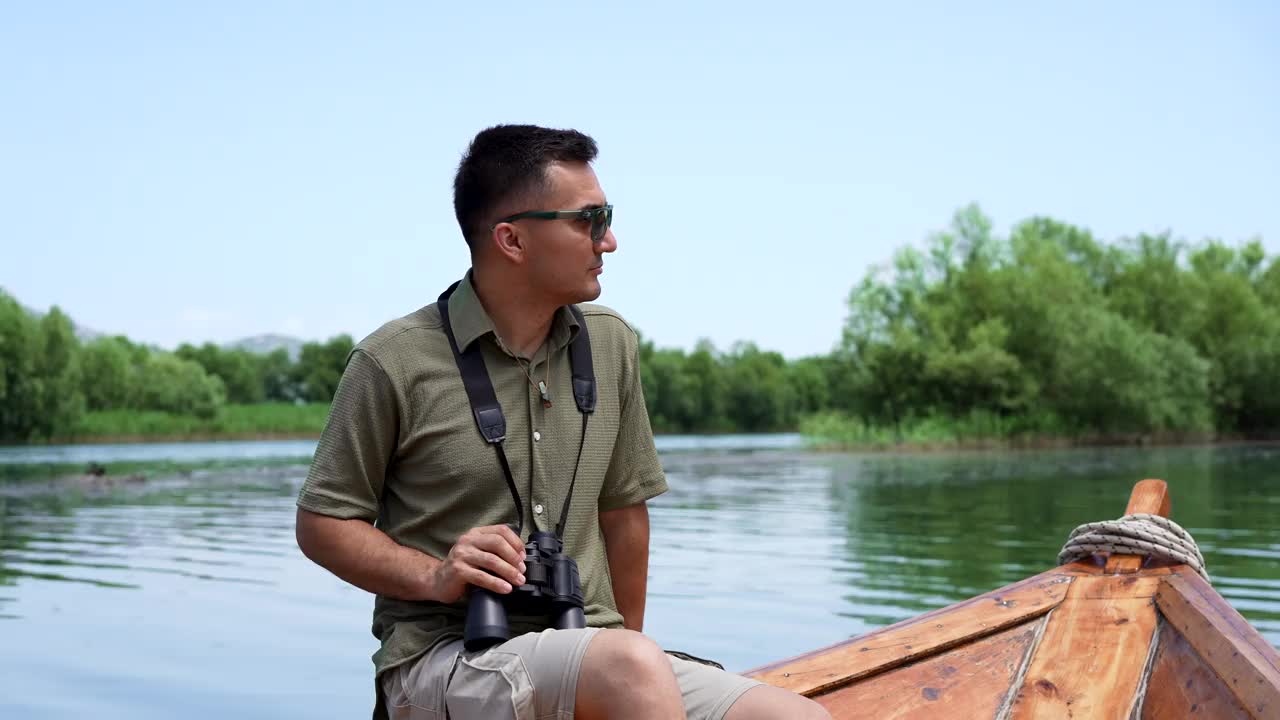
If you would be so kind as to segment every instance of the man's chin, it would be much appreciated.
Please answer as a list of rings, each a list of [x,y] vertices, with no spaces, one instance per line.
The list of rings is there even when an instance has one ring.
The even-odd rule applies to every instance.
[[[592,302],[599,298],[602,293],[602,287],[599,281],[593,281],[586,286],[580,294],[579,299],[575,300],[575,303]]]

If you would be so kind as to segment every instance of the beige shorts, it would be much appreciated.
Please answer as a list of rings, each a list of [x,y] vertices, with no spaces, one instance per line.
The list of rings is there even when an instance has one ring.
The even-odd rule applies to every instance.
[[[525,634],[477,654],[464,651],[462,639],[441,643],[419,659],[385,672],[381,680],[390,718],[397,720],[572,720],[577,681],[583,656],[597,628],[576,630],[550,630]],[[739,696],[760,682],[699,663],[668,656],[682,692],[689,720],[720,720]]]

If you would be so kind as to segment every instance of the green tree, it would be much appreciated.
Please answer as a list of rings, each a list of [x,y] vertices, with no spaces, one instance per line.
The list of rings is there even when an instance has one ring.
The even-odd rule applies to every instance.
[[[221,380],[207,373],[199,363],[181,358],[171,353],[152,353],[141,368],[135,403],[140,408],[193,416],[208,419],[216,416],[219,409],[225,402],[225,391]]]
[[[348,357],[354,346],[350,335],[343,334],[334,337],[324,343],[307,343],[303,345],[298,362],[294,369],[294,379],[301,389],[300,396],[309,402],[328,402],[332,400],[346,363]]]
[[[132,352],[127,341],[119,337],[102,337],[84,345],[81,350],[82,390],[89,410],[125,409],[135,394],[135,371]]]
[[[831,405],[832,388],[828,385],[825,357],[805,357],[785,365],[786,380],[790,388],[790,395],[794,400],[793,414],[797,417],[811,414],[827,410]]]
[[[1260,246],[1250,243],[1238,251],[1219,242],[1208,242],[1190,254],[1190,272],[1199,289],[1198,312],[1193,315],[1190,341],[1211,364],[1210,390],[1217,427],[1222,430],[1254,431],[1275,429],[1280,412],[1280,318],[1274,306],[1269,306],[1264,292],[1266,276],[1261,270]]]
[[[684,423],[686,430],[697,432],[718,432],[731,431],[741,425],[729,417],[727,379],[723,370],[720,354],[709,339],[700,339],[685,361],[681,383],[682,391],[695,401],[688,408]]]
[[[727,416],[738,431],[760,432],[784,429],[793,423],[795,402],[791,385],[787,381],[784,358],[776,352],[761,352],[754,343],[738,343],[724,359]]]
[[[1261,274],[1257,282],[1257,288],[1260,300],[1273,312],[1280,311],[1280,256],[1273,259],[1266,271]]]
[[[1137,432],[1167,430],[1199,430],[1212,428],[1208,394],[1208,364],[1185,342],[1136,327],[1119,315],[1098,307],[1087,307],[1064,315],[1060,322],[1065,331],[1060,339],[1061,356],[1050,379],[1053,407],[1076,427],[1103,432]]]
[[[683,351],[670,349],[657,350],[649,342],[641,357],[641,379],[653,429],[660,432],[686,432],[694,430],[697,422],[696,399],[692,391],[685,369],[686,359]]]
[[[1002,426],[1050,425],[1056,430],[1136,432],[1203,429],[1210,426],[1210,397],[1236,400],[1243,387],[1269,388],[1270,343],[1233,344],[1229,338],[1269,338],[1267,325],[1250,304],[1251,286],[1264,287],[1269,277],[1259,246],[1237,254],[1217,248],[1188,258],[1197,275],[1189,274],[1180,261],[1183,246],[1168,236],[1142,236],[1113,247],[1101,246],[1087,231],[1046,218],[1033,218],[1016,226],[1006,242],[992,236],[990,221],[973,205],[958,211],[949,229],[931,236],[924,253],[909,247],[898,251],[889,270],[873,269],[852,289],[841,349],[827,362],[833,406],[872,423],[899,427],[908,420],[935,417],[964,418],[977,411],[1020,421]],[[1245,408],[1241,401],[1231,405],[1233,422],[1263,417],[1269,408]],[[1230,337],[1212,340],[1221,359],[1206,363],[1209,324]],[[1203,319],[1216,305],[1234,315],[1233,321]]]
[[[943,410],[953,415],[962,415],[975,409],[986,410],[1005,415],[1025,412],[1030,409],[1039,394],[1038,382],[1025,370],[1020,360],[1005,348],[1009,332],[1003,318],[991,317],[970,327],[964,344],[958,348],[948,344],[932,349],[926,356],[921,380],[935,387]]]
[[[37,414],[34,420],[34,431],[38,436],[47,437],[69,429],[79,420],[85,409],[85,400],[81,387],[81,373],[79,361],[79,343],[70,320],[56,305],[39,320],[39,341],[34,372],[37,379]]]
[[[36,349],[39,345],[40,330],[32,317],[7,293],[0,289],[0,441],[25,441],[31,437],[35,429],[34,425],[38,410],[39,396],[38,379],[36,375],[37,359]]]
[[[1158,236],[1141,235],[1134,239],[1123,241],[1116,253],[1117,262],[1114,274],[1108,285],[1108,305],[1122,316],[1141,326],[1171,337],[1189,338],[1195,330],[1189,325],[1199,313],[1203,298],[1200,286],[1181,266],[1181,259],[1186,249],[1184,244],[1174,240],[1167,233]]]
[[[199,363],[208,374],[218,377],[224,385],[228,403],[247,404],[262,402],[266,396],[262,362],[259,357],[245,350],[240,349],[226,350],[210,342],[197,347],[187,344],[180,345],[175,354],[179,357]]]
[[[279,348],[259,358],[258,363],[259,372],[262,379],[262,386],[265,400],[275,402],[291,402],[299,398],[299,391],[292,379],[292,364],[287,351],[283,348]]]

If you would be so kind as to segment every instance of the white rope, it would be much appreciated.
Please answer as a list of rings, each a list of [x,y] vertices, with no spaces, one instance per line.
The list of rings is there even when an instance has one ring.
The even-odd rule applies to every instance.
[[[1118,520],[1088,523],[1074,529],[1058,556],[1058,564],[1062,565],[1089,557],[1098,553],[1137,555],[1189,566],[1208,581],[1204,558],[1191,535],[1175,522],[1159,515],[1141,513],[1124,516]]]

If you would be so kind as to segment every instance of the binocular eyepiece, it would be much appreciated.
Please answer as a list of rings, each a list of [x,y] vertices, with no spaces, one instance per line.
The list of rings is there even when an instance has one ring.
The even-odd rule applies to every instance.
[[[518,614],[545,615],[554,629],[576,629],[585,627],[582,592],[576,560],[563,554],[563,543],[553,532],[533,532],[525,546],[526,583],[504,595],[474,586],[469,589],[469,602],[464,637],[464,646],[467,651],[480,651],[511,638],[507,618],[508,609]]]

